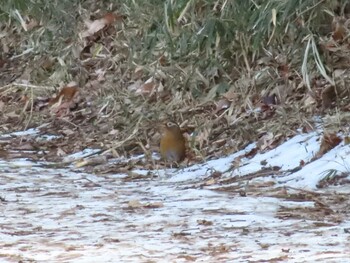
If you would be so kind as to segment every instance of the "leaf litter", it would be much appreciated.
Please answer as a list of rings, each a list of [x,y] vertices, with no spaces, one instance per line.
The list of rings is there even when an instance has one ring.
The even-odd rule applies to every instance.
[[[254,143],[235,153],[215,160],[180,168],[151,170],[133,169],[131,173],[87,173],[72,166],[63,169],[37,166],[29,160],[1,161],[1,211],[3,215],[0,219],[2,247],[0,257],[8,262],[97,262],[111,262],[117,260],[123,262],[276,262],[347,262],[349,255],[349,196],[348,144],[341,142],[318,158],[314,158],[322,147],[321,134],[317,132],[298,134],[273,149],[248,154],[258,146]],[[343,175],[339,180],[328,180],[328,187],[318,188],[318,184],[325,178],[324,172],[332,169],[338,171],[331,176]],[[34,132],[28,132],[26,136],[33,136]],[[240,162],[232,165],[239,156]],[[300,160],[306,163],[300,168]]]
[[[347,28],[343,18],[334,18],[332,31],[325,36],[309,37],[300,77],[298,64],[283,50],[265,50],[266,54],[259,54],[257,64],[244,55],[247,71],[232,57],[233,64],[220,60],[215,66],[200,67],[188,56],[181,60],[173,59],[161,41],[146,60],[138,37],[146,32],[139,20],[112,12],[103,14],[102,8],[73,28],[81,32],[75,42],[71,36],[64,39],[65,55],[49,54],[34,56],[32,47],[22,51],[17,44],[31,42],[19,31],[3,39],[4,57],[0,57],[1,133],[41,126],[33,135],[24,133],[1,139],[1,207],[3,211],[1,240],[5,240],[0,256],[9,261],[94,262],[98,261],[167,262],[203,261],[208,262],[286,262],[307,262],[311,261],[346,262],[348,257],[349,233],[347,187],[349,182],[347,113],[348,109],[349,82]],[[178,122],[185,132],[190,146],[188,160],[175,169],[167,169],[154,154],[159,135],[155,127],[169,117]],[[21,20],[24,31],[40,31],[46,27],[32,19]],[[324,49],[327,68],[335,68],[331,79],[321,62],[316,42]],[[318,114],[324,115],[324,135],[318,129],[318,122],[313,119]],[[62,83],[62,79],[78,81],[73,85]],[[305,51],[302,46],[291,53],[296,54]],[[11,24],[5,24],[2,30],[14,28]],[[200,57],[199,50],[194,50],[194,56]],[[186,21],[186,11],[179,16]],[[14,56],[9,46],[17,48]],[[314,61],[307,61],[309,52]]]

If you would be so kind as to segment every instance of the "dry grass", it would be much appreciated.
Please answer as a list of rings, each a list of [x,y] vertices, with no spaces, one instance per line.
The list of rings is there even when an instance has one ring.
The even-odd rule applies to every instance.
[[[50,123],[46,128],[48,132],[67,135],[67,152],[78,150],[68,143],[74,138],[66,133],[67,127],[79,135],[80,145],[115,149],[116,155],[130,155],[144,152],[148,154],[156,148],[159,140],[158,124],[168,119],[175,121],[187,132],[193,159],[197,161],[230,153],[251,141],[255,141],[267,134],[272,134],[276,141],[270,147],[295,133],[298,127],[306,131],[314,127],[313,115],[325,113],[322,91],[326,85],[333,85],[337,79],[332,76],[341,51],[321,50],[317,46],[332,41],[331,21],[335,15],[348,16],[346,1],[306,1],[283,3],[279,1],[233,1],[165,1],[153,1],[142,2],[132,1],[117,1],[107,7],[89,0],[82,4],[54,3],[50,6],[44,5],[51,17],[45,15],[36,9],[40,3],[31,9],[9,9],[10,19],[2,27],[0,33],[6,34],[2,41],[6,51],[0,61],[4,63],[0,79],[4,118],[2,132]],[[49,108],[37,106],[42,99],[53,97],[53,92],[73,80],[79,83],[80,89],[80,100],[77,107],[65,116],[56,116]],[[84,23],[89,17],[93,21],[102,17],[111,10],[123,16],[123,20],[119,19],[106,28],[87,37],[81,37],[87,27]],[[38,25],[27,31],[18,23],[21,16],[27,25],[36,21]],[[343,95],[340,100],[327,96],[331,103],[335,101],[342,111],[346,106]],[[345,50],[348,39],[332,42]],[[58,5],[70,5],[60,10]],[[347,87],[346,82],[337,86]]]

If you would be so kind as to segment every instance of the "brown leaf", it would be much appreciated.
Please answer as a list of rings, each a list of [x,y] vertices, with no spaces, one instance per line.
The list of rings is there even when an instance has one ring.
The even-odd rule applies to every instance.
[[[164,54],[160,56],[158,60],[158,61],[161,66],[165,66],[167,64],[167,60]]]
[[[58,156],[63,157],[61,156],[66,156],[67,154],[62,148],[58,148],[56,154]]]
[[[123,16],[112,13],[107,13],[102,18],[92,21],[85,21],[85,23],[88,29],[84,32],[82,33],[82,37],[87,37],[91,36],[100,31],[106,27],[119,20],[123,20]]]
[[[139,66],[138,65],[134,71],[132,78],[136,80],[140,80],[143,76],[144,75],[144,71],[143,67]]]
[[[283,64],[279,66],[278,69],[280,73],[283,78],[288,78],[290,70],[288,65],[287,64]]]
[[[332,36],[335,41],[342,41],[346,35],[347,34],[347,30],[344,23],[346,22],[345,18],[341,17],[334,17],[332,24],[333,33]]]
[[[143,206],[145,208],[150,208],[148,209],[156,208],[160,208],[164,206],[162,202],[151,202],[153,203],[148,203]]]
[[[230,101],[234,101],[238,99],[239,95],[239,93],[237,92],[235,87],[234,87],[230,89],[224,94],[223,93],[223,97]]]
[[[0,101],[0,112],[4,112],[3,111],[5,107],[5,103],[2,101]]]
[[[153,78],[151,78],[145,82],[136,93],[139,93],[143,95],[149,95],[153,93],[155,89],[156,85],[156,84]]]
[[[49,104],[51,113],[59,117],[61,117],[67,115],[71,110],[75,108],[79,99],[79,90],[77,86],[67,86],[63,88],[62,89],[58,95],[54,98],[50,99]]]
[[[51,99],[49,102],[50,107],[51,106],[57,103],[60,105],[63,102],[69,102],[73,100],[78,94],[78,90],[79,91],[76,83],[74,82],[71,83],[64,87],[62,89],[56,97]]]
[[[38,26],[39,26],[39,25],[38,21],[34,19],[30,19],[26,24],[26,29],[29,31]]]
[[[197,224],[200,225],[209,226],[213,225],[213,222],[211,221],[206,220],[202,219],[198,219],[200,220],[197,220]]]
[[[218,171],[215,171],[210,175],[214,178],[218,178],[222,176],[222,172]]]
[[[270,133],[267,133],[263,136],[257,141],[257,147],[262,151],[264,151],[266,149],[271,149],[271,146],[275,140],[274,135],[272,132],[268,132]]]
[[[346,145],[350,144],[350,137],[348,136],[347,135],[344,139],[345,145]]]
[[[127,87],[128,91],[133,92],[139,92],[139,89],[140,91],[143,84],[141,80],[137,80],[137,81],[131,84]]]
[[[315,156],[315,158],[319,158],[330,150],[337,146],[337,145],[343,140],[334,133],[325,133],[322,139],[320,148],[319,150]]]
[[[34,150],[34,148],[32,144],[30,143],[25,143],[18,145],[16,148],[16,150],[28,150],[26,151]]]
[[[103,156],[97,156],[93,157],[80,161],[76,162],[75,165],[76,168],[80,168],[89,165],[94,166],[103,164],[107,163],[107,157],[102,155]]]
[[[0,69],[8,62],[0,57]]]
[[[128,207],[131,208],[138,208],[142,207],[142,205],[140,201],[138,200],[130,200],[128,203]]]
[[[215,114],[222,110],[226,109],[230,107],[231,103],[227,98],[222,98],[224,99],[219,100],[217,104],[216,103],[216,108],[214,114]]]
[[[162,202],[155,202],[143,204],[138,200],[130,200],[128,203],[128,207],[131,208],[146,208],[150,209],[155,208],[160,208],[164,206]]]
[[[313,95],[309,93],[307,93],[305,98],[304,101],[304,108],[309,109],[315,107],[317,104],[317,102]]]
[[[246,158],[253,158],[257,153],[259,149],[257,148],[259,147],[256,147],[254,148],[248,152],[243,156]]]
[[[324,88],[321,95],[322,97],[322,105],[323,109],[327,109],[327,108],[331,107],[333,102],[336,101],[336,91],[334,86],[329,86],[325,88]]]
[[[216,183],[216,180],[213,178],[210,179],[204,182],[204,185],[208,186],[213,185]]]

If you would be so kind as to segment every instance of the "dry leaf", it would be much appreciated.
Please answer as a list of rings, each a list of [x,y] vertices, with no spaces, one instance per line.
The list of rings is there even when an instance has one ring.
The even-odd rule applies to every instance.
[[[68,86],[63,87],[61,91],[59,93],[55,98],[50,99],[49,104],[51,106],[57,104],[59,104],[55,106],[59,106],[62,102],[69,102],[73,100],[78,94],[79,91],[76,83],[74,82],[72,82],[67,85]]]
[[[200,225],[209,226],[213,225],[213,222],[211,221],[206,220],[202,219],[198,219],[200,220],[197,220],[197,224]]]
[[[155,202],[143,204],[138,200],[132,200],[128,202],[128,207],[131,208],[147,208],[149,209],[154,208],[160,208],[164,206],[162,202]]]
[[[236,87],[234,87],[230,88],[224,95],[223,93],[223,97],[230,101],[234,101],[238,99],[239,95],[239,93],[237,93]]]
[[[271,131],[260,138],[257,142],[257,147],[262,151],[264,151],[266,149],[271,148],[271,146],[274,142],[275,140],[274,135]]]
[[[138,80],[142,78],[144,73],[143,67],[139,66],[137,66],[134,71],[133,75],[133,79],[137,79]]]
[[[345,145],[346,145],[350,144],[350,137],[348,136],[347,135],[344,139],[344,141]]]
[[[215,114],[222,110],[226,109],[230,107],[231,103],[227,98],[222,98],[224,99],[219,100],[217,104],[216,103],[216,108],[214,114]]]
[[[70,111],[70,110],[74,108],[79,100],[79,90],[74,81],[63,88],[55,98],[50,99],[49,104],[51,113],[61,117],[67,115]]]
[[[56,154],[58,156],[63,157],[61,156],[66,156],[67,154],[62,148],[58,148]]]
[[[254,148],[245,154],[244,155],[245,158],[253,158],[257,153],[259,149],[260,148],[256,147]]]
[[[0,100],[0,110],[2,113],[5,107],[5,103],[4,102]]]
[[[317,103],[315,98],[309,93],[306,96],[306,97],[304,101],[304,107],[306,108],[310,108],[314,107]]]
[[[322,139],[320,149],[315,156],[315,158],[319,158],[329,151],[330,150],[337,146],[342,140],[341,138],[336,135],[338,134],[332,133],[325,133]]]
[[[345,26],[345,18],[341,17],[334,17],[332,24],[333,33],[332,36],[335,41],[342,41],[346,35],[347,34],[347,30]]]
[[[231,164],[231,168],[239,168],[241,166],[242,162],[242,156],[238,156],[235,158],[234,159]],[[247,157],[248,159],[248,156],[244,156]],[[258,148],[253,148],[256,149]]]
[[[88,29],[84,32],[82,33],[82,37],[88,37],[93,35],[118,20],[122,20],[123,16],[112,13],[107,13],[104,17],[93,21],[88,21],[90,20],[85,21],[85,23]]]
[[[162,202],[151,202],[153,203],[148,203],[143,206],[145,208],[160,208],[164,206]]]
[[[138,208],[142,207],[142,205],[139,200],[130,200],[128,203],[128,207],[133,208]]]
[[[131,84],[127,87],[128,91],[133,92],[135,92],[141,89],[141,87],[143,84],[141,80],[137,80],[137,81]]]
[[[140,89],[136,91],[136,94],[149,95],[150,95],[154,92],[156,85],[156,84],[154,80],[152,76],[151,78],[146,81],[140,88]]]
[[[26,27],[28,31],[29,31],[38,26],[39,26],[39,25],[38,21],[34,19],[30,19],[26,24]]]
[[[29,143],[23,143],[17,146],[16,149],[17,150],[22,150],[22,151],[24,150],[29,151],[34,150],[34,148],[32,144],[28,142]]]
[[[222,172],[218,171],[214,171],[211,175],[211,177],[216,178],[218,178],[222,176]]]
[[[216,181],[214,178],[212,178],[208,180],[203,184],[207,186],[213,185],[217,182]]]
[[[8,113],[7,112],[6,117],[11,118],[18,118],[21,116],[15,112],[17,111],[13,111]]]
[[[336,101],[336,91],[334,86],[329,86],[325,88],[324,88],[321,95],[322,97],[322,105],[323,109],[327,109],[327,108],[331,107],[333,102]]]
[[[165,66],[167,62],[167,60],[164,54],[160,56],[158,60],[158,61],[161,66]]]
[[[103,155],[104,156],[97,156],[84,160],[76,162],[75,165],[76,168],[80,168],[84,166],[90,165],[92,166],[99,165],[107,163],[107,157]]]

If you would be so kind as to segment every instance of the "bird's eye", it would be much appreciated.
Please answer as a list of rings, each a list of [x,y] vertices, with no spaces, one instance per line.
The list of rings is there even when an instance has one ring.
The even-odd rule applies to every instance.
[[[172,127],[176,126],[176,124],[172,122],[167,122],[166,126],[169,128]]]

